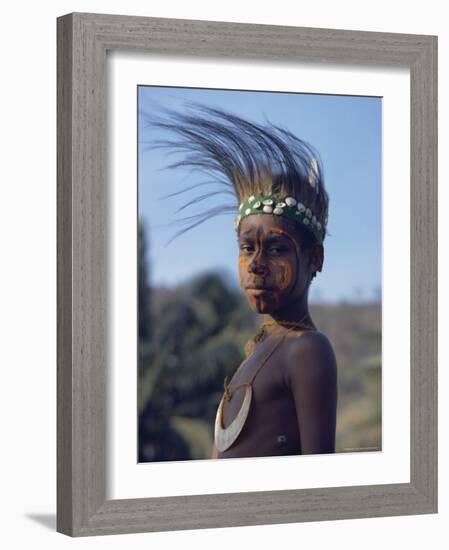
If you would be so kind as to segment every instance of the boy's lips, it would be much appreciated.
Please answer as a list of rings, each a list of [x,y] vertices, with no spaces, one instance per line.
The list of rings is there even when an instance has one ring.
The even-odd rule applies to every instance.
[[[251,285],[246,287],[246,290],[249,294],[254,295],[259,295],[265,293],[274,291],[273,290],[273,288],[260,285]]]
[[[260,285],[254,284],[256,285],[247,285],[246,288],[248,291],[249,289],[256,290],[272,290],[272,287],[269,287],[264,285]]]

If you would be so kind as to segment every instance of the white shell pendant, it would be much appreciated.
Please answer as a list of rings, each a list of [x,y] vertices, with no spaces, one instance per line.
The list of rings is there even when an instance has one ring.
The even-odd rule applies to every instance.
[[[252,398],[252,387],[248,383],[242,405],[236,417],[227,428],[223,428],[223,416],[224,394],[221,400],[217,411],[215,423],[215,446],[219,452],[223,452],[230,448],[236,440],[241,432],[248,416]]]

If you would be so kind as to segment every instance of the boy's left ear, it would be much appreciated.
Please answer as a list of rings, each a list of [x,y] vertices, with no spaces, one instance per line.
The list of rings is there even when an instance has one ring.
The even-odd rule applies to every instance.
[[[324,261],[324,250],[323,245],[319,244],[316,244],[313,249],[312,251],[311,258],[311,262],[310,262],[312,270],[315,270],[321,272],[322,270],[323,265]]]

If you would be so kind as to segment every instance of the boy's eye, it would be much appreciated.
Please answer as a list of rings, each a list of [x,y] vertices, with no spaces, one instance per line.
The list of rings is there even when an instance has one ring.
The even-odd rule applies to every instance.
[[[286,252],[288,250],[284,247],[280,246],[273,246],[269,248],[270,253],[277,254],[282,254]]]
[[[288,250],[288,248],[284,246],[278,245],[273,245],[268,247],[267,251],[271,254],[277,255],[286,253]],[[241,243],[239,247],[240,247],[240,251],[246,253],[253,253],[254,251],[254,247],[252,244],[246,243]]]

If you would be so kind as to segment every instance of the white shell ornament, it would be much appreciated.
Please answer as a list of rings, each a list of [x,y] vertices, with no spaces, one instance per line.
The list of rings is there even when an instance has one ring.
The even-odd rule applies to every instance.
[[[254,209],[258,209],[261,205],[262,203],[260,201],[258,201],[256,202],[252,205],[253,210]]]
[[[276,205],[276,207],[280,208],[284,208],[286,205],[286,203],[284,202],[278,202]]]
[[[278,207],[276,207],[273,211],[274,214],[279,215],[283,214],[283,209]]]
[[[301,212],[305,210],[305,206],[301,203],[298,203],[297,205],[297,209],[300,213]]]
[[[269,199],[266,200],[265,201],[264,199],[263,204],[268,206],[273,205],[273,200]]]
[[[272,213],[273,211],[272,207],[267,205],[263,207],[263,212],[266,213]]]
[[[303,220],[303,224],[306,225],[309,223],[309,220],[306,216]]]
[[[245,394],[242,405],[236,417],[227,428],[223,428],[223,414],[224,396],[222,397],[217,411],[215,423],[215,446],[219,452],[223,452],[230,448],[241,432],[245,424],[250,408],[252,397],[252,389],[251,384],[247,385]]]
[[[239,210],[241,211],[244,205],[243,201],[239,206]]]
[[[285,200],[286,204],[291,207],[296,205],[297,203],[296,199],[295,199],[291,197],[287,197]]]
[[[309,219],[310,218],[312,217],[312,213],[309,207],[308,209],[307,207],[306,211],[306,215]]]
[[[245,211],[245,215],[247,215],[251,213],[251,209],[249,208],[248,207]]]
[[[248,202],[251,203],[255,200],[255,196],[251,195],[253,196],[251,196],[248,198]]]

